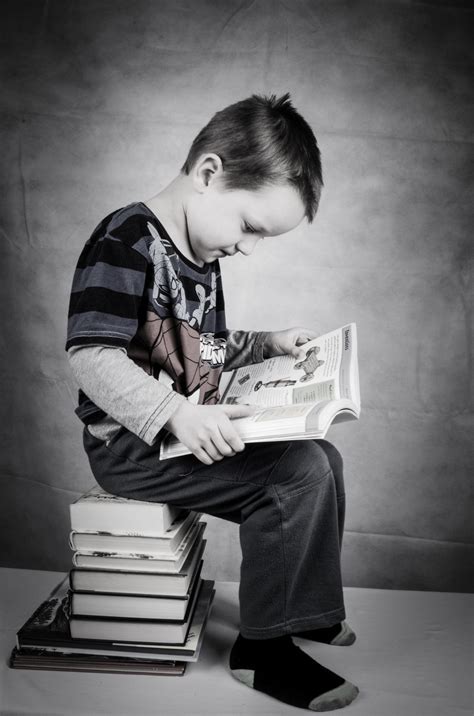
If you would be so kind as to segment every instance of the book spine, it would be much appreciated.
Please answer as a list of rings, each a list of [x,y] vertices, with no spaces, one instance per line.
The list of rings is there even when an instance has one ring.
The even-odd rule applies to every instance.
[[[180,545],[192,528],[184,535],[180,535],[172,540],[164,538],[145,538],[150,541],[144,545],[142,536],[131,536],[127,538],[128,546],[124,546],[121,536],[115,535],[111,536],[116,540],[104,539],[104,535],[97,533],[75,533],[75,537],[71,545],[72,549],[85,553],[104,552],[108,552],[116,554],[141,554],[150,556],[173,555],[178,551]],[[80,540],[82,535],[86,535],[89,538],[92,536],[96,539],[90,540],[88,545],[84,544],[84,540]],[[141,540],[141,546],[137,546],[138,541]],[[107,534],[106,538],[112,537]]]

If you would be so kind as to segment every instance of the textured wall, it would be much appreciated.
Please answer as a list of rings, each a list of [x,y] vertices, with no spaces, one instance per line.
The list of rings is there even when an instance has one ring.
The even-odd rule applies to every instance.
[[[295,104],[316,130],[323,156],[326,186],[316,223],[261,245],[251,258],[238,257],[223,263],[230,326],[274,329],[297,323],[328,330],[350,320],[358,322],[363,413],[360,423],[336,427],[329,436],[345,455],[349,506],[344,559],[345,584],[460,591],[469,589],[468,557],[472,543],[469,482],[472,403],[472,259],[468,227],[472,214],[472,12],[466,3],[371,1],[191,1],[19,1],[2,2],[2,102],[0,128],[2,142],[1,287],[3,309],[1,387],[0,518],[1,564],[29,568],[68,569],[68,504],[93,483],[81,446],[81,427],[73,413],[75,393],[63,349],[68,295],[74,266],[83,243],[102,216],[121,205],[150,196],[175,175],[195,134],[217,108],[255,92],[292,92]],[[209,518],[208,574],[223,579],[238,579],[239,553],[237,527]]]

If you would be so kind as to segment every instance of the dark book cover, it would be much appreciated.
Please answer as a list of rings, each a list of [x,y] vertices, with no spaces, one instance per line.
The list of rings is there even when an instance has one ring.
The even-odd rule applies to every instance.
[[[67,654],[53,653],[42,650],[33,651],[29,650],[20,650],[15,646],[10,656],[8,664],[10,668],[18,669],[66,671],[133,674],[152,675],[183,675],[186,669],[187,662],[168,660],[156,660],[141,658],[122,657],[117,655],[111,656]]]
[[[76,650],[80,653],[87,651],[111,651],[118,654],[123,653],[155,656],[159,655],[164,658],[183,657],[192,660],[201,645],[205,626],[214,595],[214,580],[201,580],[196,609],[184,644],[134,643],[112,640],[90,639],[75,639],[71,636],[69,620],[70,613],[69,608],[70,594],[67,575],[54,589],[46,600],[42,602],[17,633],[17,645],[18,649],[37,648],[45,648],[49,650]]]

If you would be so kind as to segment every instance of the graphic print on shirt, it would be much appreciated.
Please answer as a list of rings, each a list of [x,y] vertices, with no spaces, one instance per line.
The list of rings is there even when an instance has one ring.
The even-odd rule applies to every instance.
[[[219,366],[224,364],[226,352],[226,340],[221,338],[216,338],[213,334],[203,333],[200,338],[201,340],[200,348],[201,354],[201,359],[213,366]]]
[[[206,289],[201,285],[197,283],[195,287],[196,295],[198,296],[200,304],[198,308],[194,310],[190,321],[190,325],[195,326],[200,326],[202,321],[203,316],[216,306],[216,297],[217,293],[216,288],[216,277],[214,272],[211,277],[211,291],[209,295],[206,295]]]
[[[149,248],[149,252],[153,262],[154,268],[154,282],[152,294],[153,299],[156,306],[168,310],[172,310],[176,318],[189,322],[190,317],[187,311],[186,298],[182,282],[178,280],[175,272],[172,267],[170,258],[159,234],[155,227],[148,221],[147,227],[154,239]]]
[[[210,332],[200,332],[207,316],[217,306],[217,282],[215,272],[211,272],[210,283],[196,281],[186,276],[186,289],[179,273],[179,259],[171,242],[159,234],[154,225],[148,222],[147,227],[153,239],[149,247],[149,253],[153,262],[154,280],[149,297],[150,303],[145,322],[139,330],[129,354],[146,371],[195,403],[210,404],[217,402],[219,396],[218,384],[225,358],[226,339],[216,337]]]

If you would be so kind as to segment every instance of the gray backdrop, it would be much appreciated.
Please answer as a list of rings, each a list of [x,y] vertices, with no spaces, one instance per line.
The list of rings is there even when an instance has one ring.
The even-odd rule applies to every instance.
[[[468,590],[471,525],[469,476],[472,405],[472,259],[468,229],[472,203],[472,14],[468,3],[381,1],[198,1],[16,0],[2,3],[2,66],[1,279],[3,327],[1,334],[1,564],[5,566],[68,570],[68,504],[93,483],[81,446],[81,425],[73,413],[76,390],[69,373],[64,347],[68,293],[77,256],[93,228],[106,213],[131,201],[146,199],[175,176],[196,133],[218,108],[256,92],[291,92],[295,104],[315,129],[322,150],[326,185],[316,223],[260,245],[252,258],[239,257],[222,262],[230,327],[274,329],[301,324],[328,330],[353,320],[358,324],[363,414],[359,423],[335,427],[329,436],[345,455],[349,507],[344,557],[345,585],[440,590]],[[240,557],[237,526],[209,518],[206,575],[221,579],[238,580]]]

